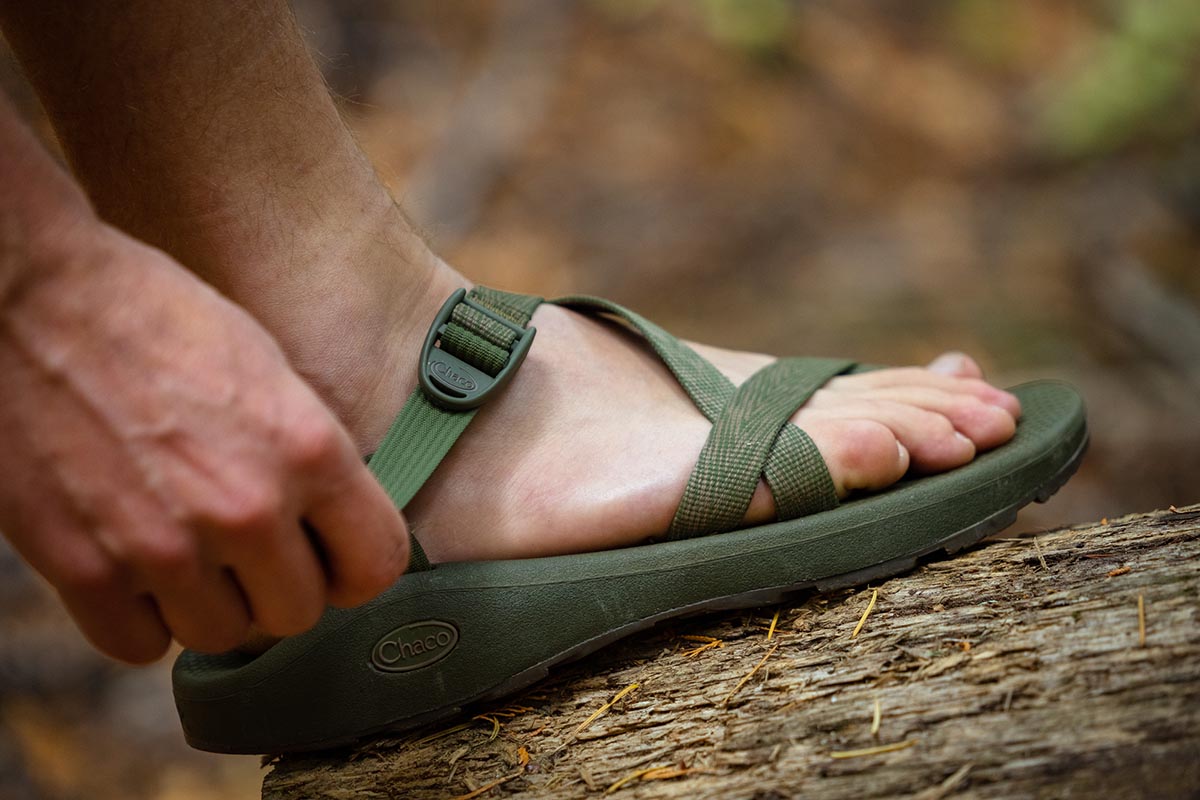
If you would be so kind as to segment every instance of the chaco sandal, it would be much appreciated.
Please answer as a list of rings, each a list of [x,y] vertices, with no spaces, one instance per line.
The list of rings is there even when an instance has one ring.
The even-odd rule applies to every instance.
[[[887,490],[839,502],[828,471],[811,439],[787,420],[823,383],[838,375],[863,369],[848,361],[780,358],[737,387],[689,347],[633,312],[599,298],[569,297],[553,302],[581,312],[614,317],[645,338],[713,425],[667,534],[657,542],[621,549],[553,557],[430,565],[416,544],[410,570],[382,595],[357,609],[330,609],[313,630],[280,642],[262,655],[183,653],[174,666],[174,694],[186,737],[196,748],[227,753],[271,753],[334,747],[385,730],[403,730],[449,717],[469,705],[508,695],[541,679],[551,667],[584,656],[624,636],[681,615],[777,602],[790,592],[850,586],[903,572],[928,553],[957,551],[1012,523],[1018,509],[1034,500],[1045,501],[1076,470],[1088,441],[1084,405],[1075,390],[1058,382],[1032,382],[1012,389],[1024,412],[1011,441],[950,472],[900,482]],[[420,360],[420,387],[411,395],[369,465],[398,508],[404,508],[447,453],[481,404],[513,378],[535,335],[528,323],[541,299],[478,287],[452,296],[432,324]],[[738,529],[761,475],[775,498],[779,521]]]

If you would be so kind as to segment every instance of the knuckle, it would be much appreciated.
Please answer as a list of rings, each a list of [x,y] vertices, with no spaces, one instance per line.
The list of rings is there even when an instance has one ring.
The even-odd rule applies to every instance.
[[[89,594],[106,593],[118,587],[121,571],[115,562],[106,558],[93,558],[59,566],[49,577],[53,583],[61,589],[68,590],[76,594]]]
[[[974,395],[962,395],[954,398],[947,406],[947,413],[971,419],[975,419],[989,415],[992,409],[1001,410],[988,403],[981,397]]]
[[[960,378],[960,385],[972,397],[982,400],[992,395],[996,391],[985,379],[971,377],[969,378]]]
[[[969,398],[956,401],[953,407],[947,411],[948,415],[973,430],[984,432],[1001,431],[1006,425],[1011,424],[1011,415],[1003,409],[992,405],[977,398]]]
[[[129,560],[144,570],[169,577],[181,577],[192,570],[197,562],[197,553],[193,544],[187,537],[180,535],[161,534],[156,536],[144,538],[131,547],[129,554]]]
[[[276,528],[283,513],[284,504],[281,489],[262,482],[247,484],[236,490],[228,492],[225,496],[210,513],[210,521],[222,530],[242,534],[253,534],[272,530]]]
[[[321,465],[339,450],[339,431],[333,421],[323,414],[312,413],[300,419],[288,432],[287,443],[287,453],[291,463],[302,468],[311,468]]]

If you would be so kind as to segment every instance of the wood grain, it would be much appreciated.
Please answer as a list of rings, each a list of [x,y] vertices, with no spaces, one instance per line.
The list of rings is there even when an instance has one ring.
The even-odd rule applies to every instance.
[[[639,635],[563,670],[507,703],[480,710],[481,717],[399,738],[377,739],[354,750],[279,759],[264,781],[264,798],[452,798],[483,790],[475,797],[584,798],[612,795],[627,798],[706,798],[1063,797],[1195,797],[1200,791],[1200,506],[990,543],[867,589],[802,596],[782,606],[703,617]],[[879,596],[858,637],[850,638],[876,588]],[[1144,600],[1145,646],[1139,645],[1139,596]],[[587,719],[633,684],[637,684],[586,726]],[[771,640],[766,636],[775,610],[780,614]],[[878,732],[871,735],[878,702]]]

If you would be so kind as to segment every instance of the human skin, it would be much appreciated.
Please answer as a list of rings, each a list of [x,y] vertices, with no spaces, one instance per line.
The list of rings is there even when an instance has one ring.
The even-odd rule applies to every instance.
[[[264,570],[311,549],[297,530],[300,516],[312,520],[324,539],[335,526],[313,520],[307,509],[278,500],[292,497],[285,436],[272,431],[281,419],[321,417],[288,379],[287,362],[345,427],[355,454],[370,454],[416,383],[417,352],[432,314],[450,292],[471,282],[431,253],[385,190],[340,118],[283,1],[228,3],[46,1],[0,5],[0,22],[45,105],[74,172],[103,219],[104,236],[81,239],[68,256],[41,257],[49,262],[118,251],[131,255],[95,257],[109,269],[77,270],[36,296],[52,310],[72,297],[103,296],[107,303],[81,306],[68,324],[104,342],[103,307],[119,309],[121,349],[155,348],[152,357],[127,362],[117,397],[155,407],[154,393],[187,379],[170,371],[179,363],[199,363],[208,380],[240,387],[224,410],[247,404],[241,423],[214,429],[224,419],[201,401],[171,411],[172,436],[212,450],[203,470],[180,469],[177,482],[154,484],[165,507],[215,485],[205,498],[238,488],[226,475],[252,471],[264,502],[251,517],[261,529],[290,531],[261,551],[249,545],[240,557]],[[710,427],[655,357],[620,328],[545,305],[532,318],[540,334],[516,381],[487,406],[404,514],[433,561],[532,556],[634,544],[665,530]],[[886,487],[907,473],[950,469],[1011,438],[1020,410],[1015,397],[984,382],[977,364],[961,354],[948,354],[930,366],[839,377],[820,389],[793,418],[821,449],[840,496]],[[56,428],[56,393],[73,389],[81,407],[106,401],[114,387],[74,376],[113,370],[113,348],[81,350],[39,402],[13,402],[12,425],[28,428],[31,452]],[[64,581],[27,554],[38,548],[43,485],[0,485],[0,508],[21,507],[34,534],[0,516],[0,527],[26,539],[23,552],[58,586]],[[230,620],[216,650],[256,615],[217,590],[190,596],[187,619]],[[343,558],[391,565],[366,583],[381,584],[404,553],[393,537],[346,537]],[[296,573],[275,588],[273,601],[296,614],[267,633],[298,630],[317,607]],[[772,357],[694,346],[738,384]],[[176,264],[184,265],[255,319],[277,341],[283,354],[267,356],[264,331],[210,292],[201,303]],[[84,499],[96,506],[137,507],[120,481],[90,488]],[[226,551],[196,545],[196,570],[215,585]],[[101,451],[113,435],[97,425],[72,434],[81,452]],[[172,339],[163,308],[172,320],[236,317]],[[773,518],[770,495],[761,485],[745,517],[748,524]],[[191,629],[160,614],[156,648],[169,631],[190,645]],[[321,472],[342,494],[346,475],[345,439],[338,437],[344,470]],[[142,580],[171,584],[170,571],[151,564]],[[144,442],[160,419],[152,415],[129,439]],[[48,456],[40,456],[52,484],[63,469]],[[33,331],[20,346],[31,350],[45,332]],[[0,462],[0,479],[25,462]],[[80,619],[95,641],[97,625]],[[139,541],[158,541],[147,527]],[[141,247],[127,233],[161,250]],[[141,277],[122,283],[128,269]],[[345,505],[365,505],[355,494]]]
[[[146,662],[163,655],[172,636],[188,646],[218,653],[242,642],[252,624],[278,637],[302,631],[313,624],[329,602],[353,606],[373,596],[397,577],[406,565],[408,542],[403,519],[366,470],[349,435],[307,384],[294,374],[276,343],[252,318],[162,253],[103,223],[71,180],[53,163],[0,97],[0,290],[0,369],[6,380],[0,411],[0,528],[28,562],[51,582],[87,637],[101,650],[124,661]],[[300,520],[317,532],[310,541]]]

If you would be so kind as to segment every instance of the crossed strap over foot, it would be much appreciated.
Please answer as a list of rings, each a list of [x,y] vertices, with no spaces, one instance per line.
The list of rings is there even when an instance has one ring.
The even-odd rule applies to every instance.
[[[614,316],[643,337],[665,363],[697,407],[713,424],[666,536],[679,539],[731,530],[740,526],[761,476],[767,481],[781,521],[834,508],[838,502],[832,478],[812,439],[787,420],[828,380],[856,366],[845,359],[784,358],[770,363],[738,387],[686,344],[639,315],[607,300],[575,295],[550,302],[581,312]],[[536,331],[528,323],[543,298],[477,287],[468,293],[461,290],[448,299],[431,328],[419,361],[420,385],[410,396],[368,464],[397,507],[403,509],[442,461],[481,405],[510,381],[530,348]],[[410,572],[428,568],[429,562],[414,538]]]

